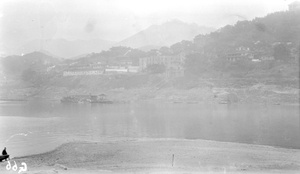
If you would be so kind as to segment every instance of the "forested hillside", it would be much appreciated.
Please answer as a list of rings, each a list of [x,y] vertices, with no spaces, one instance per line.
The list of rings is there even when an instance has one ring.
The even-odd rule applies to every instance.
[[[264,69],[271,69],[276,66],[281,66],[289,62],[293,64],[299,62],[300,24],[300,11],[286,11],[284,12],[280,12],[274,13],[262,18],[257,18],[251,21],[240,21],[232,26],[229,25],[219,29],[218,31],[210,33],[209,35],[197,35],[192,42],[188,45],[183,42],[180,46],[183,47],[184,51],[189,53],[186,66],[187,70],[193,74],[197,74],[212,70],[221,72],[236,71],[234,74],[239,73],[250,74],[252,70],[258,71]],[[258,56],[262,56],[262,55],[275,58],[273,59],[275,60],[265,61],[257,63],[245,60],[241,60],[236,62],[230,62],[226,61],[226,54],[236,51],[237,48],[246,48],[250,51]]]
[[[60,61],[52,57],[37,52],[21,56],[11,56],[0,59],[3,67],[2,73],[13,76],[19,76],[20,84],[28,84],[33,87],[29,93],[38,93],[33,88],[38,90],[40,94],[54,96],[59,98],[63,91],[68,91],[77,94],[106,91],[118,89],[122,89],[121,93],[128,94],[130,97],[143,95],[138,93],[134,94],[128,92],[129,88],[134,93],[139,89],[147,89],[148,92],[162,90],[163,88],[182,89],[189,89],[207,87],[211,89],[217,88],[247,90],[258,87],[267,91],[270,89],[275,90],[292,91],[291,95],[297,98],[299,86],[300,11],[284,11],[271,14],[261,18],[257,18],[250,21],[240,21],[233,25],[229,25],[209,34],[196,36],[193,40],[188,41],[184,40],[168,47],[163,47],[146,51],[123,46],[113,47],[106,51],[91,53],[76,59]],[[186,57],[182,65],[184,68],[184,77],[172,79],[167,79],[164,75],[166,69],[163,67],[153,75],[153,70],[159,67],[150,67],[150,71],[143,71],[136,74],[120,75],[90,76],[88,77],[83,76],[63,77],[63,71],[72,65],[90,67],[93,65],[120,65],[120,62],[132,62],[131,66],[139,66],[139,62],[140,58],[149,57],[158,57],[169,56],[169,58],[175,57],[179,55]],[[7,86],[8,78],[3,79],[8,89],[13,89],[13,86]],[[241,55],[239,59],[232,59],[234,54]],[[158,78],[156,81],[150,80]],[[297,101],[294,97],[292,101]],[[17,92],[13,91],[12,94]]]

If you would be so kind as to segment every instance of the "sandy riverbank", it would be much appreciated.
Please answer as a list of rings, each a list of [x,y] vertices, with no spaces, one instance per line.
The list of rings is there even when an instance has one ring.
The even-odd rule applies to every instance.
[[[11,159],[19,164],[26,162],[29,170],[26,174],[50,174],[55,173],[69,174],[89,173],[87,174],[102,173],[200,173],[260,173],[298,173],[300,170],[300,150],[279,148],[265,146],[231,143],[200,140],[155,139],[126,139],[122,140],[111,140],[103,142],[75,142],[65,144],[52,151],[47,153]],[[6,171],[5,167],[7,163],[5,162],[0,165],[0,173],[8,174],[9,173],[18,173],[13,171]],[[174,160],[172,163],[172,157],[174,153]]]

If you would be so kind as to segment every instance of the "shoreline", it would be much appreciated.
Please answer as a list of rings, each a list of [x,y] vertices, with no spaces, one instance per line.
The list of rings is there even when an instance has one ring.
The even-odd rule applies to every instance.
[[[187,82],[182,84],[183,86],[178,85],[179,82],[167,82],[171,84],[163,86],[156,86],[155,79],[161,79],[161,77],[152,78],[147,84],[135,82],[136,85],[130,85],[129,80],[127,85],[124,84],[115,79],[113,82],[119,84],[117,85],[99,86],[93,83],[89,86],[87,85],[83,85],[79,87],[57,86],[48,86],[46,85],[38,87],[27,87],[25,86],[16,88],[15,86],[2,86],[3,91],[0,95],[5,99],[13,100],[17,99],[32,100],[36,99],[55,100],[60,101],[64,96],[81,95],[91,95],[107,94],[107,99],[117,102],[129,102],[149,100],[160,100],[177,103],[184,103],[207,102],[223,104],[228,103],[251,103],[272,104],[276,105],[285,104],[299,104],[299,96],[300,92],[299,87],[299,81],[296,80],[297,84],[291,85],[267,83],[249,83],[237,81],[237,82],[233,79],[228,79],[232,83],[214,83],[213,79],[208,79],[203,83],[199,81],[191,84]],[[9,94],[3,92],[9,89],[10,90]],[[94,82],[93,79],[89,79],[89,83]]]
[[[46,174],[49,170],[56,173],[77,173],[84,170],[84,173],[91,173],[99,171],[111,173],[130,173],[134,172],[141,173],[161,172],[188,173],[196,173],[200,171],[205,173],[210,172],[216,173],[225,171],[236,173],[268,173],[272,173],[277,171],[283,173],[300,171],[300,149],[288,149],[277,147],[261,145],[256,145],[240,143],[220,142],[209,140],[188,140],[168,138],[169,139],[156,139],[150,138],[132,139],[123,138],[119,139],[112,139],[101,141],[79,141],[66,143],[49,152],[21,157],[16,157],[10,160],[15,161],[19,164],[22,162],[26,162],[31,172],[41,171]],[[1,163],[1,167],[0,171],[5,171],[5,163]],[[172,162],[172,155],[174,155],[174,159]]]
[[[151,102],[156,101],[173,104],[200,104],[204,103],[213,104],[223,105],[238,104],[248,104],[267,105],[278,105],[295,106],[299,106],[300,104],[300,102],[277,102],[279,103],[273,102],[259,102],[249,101],[229,102],[225,102],[214,100],[207,101],[201,100],[182,100],[162,99],[152,98],[150,99],[130,100],[113,100],[113,103],[109,103],[112,104],[124,104],[142,102]],[[45,101],[49,101],[57,103],[62,103],[60,99],[58,98],[35,97],[25,100],[13,100],[15,99],[7,100],[0,100],[0,102],[4,102],[2,103],[9,102],[29,102],[38,100]],[[68,102],[65,104],[94,104],[96,103],[83,102],[85,103]]]
[[[153,138],[143,137],[139,138],[121,137],[108,137],[98,141],[88,140],[76,140],[63,143],[59,145],[51,150],[39,153],[30,154],[22,156],[16,156],[11,159],[13,159],[30,158],[36,156],[50,153],[55,151],[59,149],[63,146],[69,144],[88,143],[113,143],[127,141],[137,141],[135,142],[142,141],[150,141],[148,142],[155,141],[173,141],[190,142],[194,142],[201,141],[214,144],[219,144],[217,143],[224,144],[230,144],[238,146],[254,146],[264,148],[287,150],[293,150],[298,151],[298,149],[300,153],[300,149],[289,147],[273,146],[269,145],[257,144],[253,144],[238,142],[220,141],[214,140],[198,139],[194,139],[174,138]]]

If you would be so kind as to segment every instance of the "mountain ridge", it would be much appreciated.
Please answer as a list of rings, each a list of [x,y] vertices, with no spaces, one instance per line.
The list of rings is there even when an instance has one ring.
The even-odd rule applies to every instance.
[[[210,32],[214,31],[214,29],[209,27],[201,26],[196,25],[198,24],[192,23],[186,23],[179,20],[171,20],[159,25],[152,25],[149,27],[115,44],[115,46],[126,46],[134,48],[141,48],[150,46],[155,47],[169,46],[183,40],[192,40],[196,35],[201,34],[206,34]]]
[[[41,51],[41,50],[46,52],[58,56],[56,57],[66,58],[70,58],[89,53],[94,52],[100,52],[109,48],[114,44],[114,42],[100,39],[83,40],[77,39],[79,40],[69,40],[61,38],[57,38],[59,39],[37,39],[29,41],[26,43],[16,48],[10,48],[11,55],[12,54],[18,54],[20,55],[30,53],[30,52]]]

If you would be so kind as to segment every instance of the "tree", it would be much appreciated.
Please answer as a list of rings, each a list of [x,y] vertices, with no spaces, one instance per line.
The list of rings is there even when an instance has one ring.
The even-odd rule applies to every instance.
[[[159,51],[163,56],[167,56],[172,54],[172,50],[168,47],[164,46],[160,48]]]
[[[297,52],[298,54],[298,63],[300,60],[300,43],[299,43]]]
[[[187,52],[189,53],[193,51],[194,47],[194,46],[193,42],[184,40],[183,41],[176,43],[170,46],[171,51],[172,49],[173,54],[177,55],[178,54],[182,52]]]
[[[185,65],[185,69],[187,73],[195,75],[200,75],[206,71],[210,68],[210,64],[207,57],[203,54],[198,53],[194,53],[194,54],[187,55]]]
[[[283,44],[279,44],[275,46],[274,45],[273,51],[273,55],[276,60],[283,61],[285,62],[289,60],[290,58],[290,52],[287,47]]]
[[[156,49],[153,49],[149,50],[146,54],[146,56],[157,56],[159,51]]]
[[[136,49],[133,49],[129,51],[126,55],[128,57],[132,60],[133,65],[137,65],[135,66],[139,65],[139,58],[146,57],[146,52]]]
[[[242,60],[238,60],[234,62],[229,65],[229,69],[233,72],[238,74],[242,74],[247,73],[252,70],[253,70],[255,66],[254,66],[255,64],[249,59],[240,59]]]
[[[161,64],[151,64],[153,65],[148,65],[146,69],[146,71],[152,74],[159,74],[164,73],[166,69],[165,65]]]
[[[34,71],[31,69],[27,69],[23,71],[22,76],[22,80],[26,82],[29,82],[34,80],[35,79],[37,75],[36,71]]]

